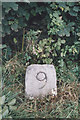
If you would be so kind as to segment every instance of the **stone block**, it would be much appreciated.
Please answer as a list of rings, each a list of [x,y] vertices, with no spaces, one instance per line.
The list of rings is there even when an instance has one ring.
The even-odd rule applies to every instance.
[[[26,71],[25,82],[25,93],[27,97],[37,97],[44,96],[48,94],[57,95],[57,84],[56,86],[57,81],[56,77],[56,73],[55,69],[53,65],[45,64],[40,65],[42,64],[33,64],[29,66],[28,66]]]

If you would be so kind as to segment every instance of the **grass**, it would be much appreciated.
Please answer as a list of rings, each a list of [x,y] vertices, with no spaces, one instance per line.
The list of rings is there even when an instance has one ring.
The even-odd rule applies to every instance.
[[[16,100],[15,106],[17,107],[16,110],[9,111],[9,114],[4,118],[9,118],[10,115],[13,118],[54,118],[52,117],[59,118],[79,118],[78,113],[78,98],[79,88],[79,84],[76,79],[78,78],[74,75],[73,79],[75,79],[75,80],[71,82],[70,80],[66,82],[62,82],[64,83],[60,85],[59,83],[57,92],[58,94],[58,95],[53,97],[52,95],[48,95],[43,98],[35,98],[31,100],[25,98],[24,84],[25,80],[25,73],[26,69],[29,64],[29,63],[24,64],[23,61],[24,60],[23,55],[25,54],[21,53],[23,54],[20,53],[12,58],[12,59],[7,62],[6,63],[3,67],[3,87],[2,92],[6,97],[6,99],[5,104],[9,102],[13,99],[15,98]],[[58,80],[61,79],[60,77]],[[22,57],[19,56],[22,55]],[[70,76],[72,75],[71,73]],[[68,77],[69,79],[69,74]],[[69,73],[69,70],[68,71]]]

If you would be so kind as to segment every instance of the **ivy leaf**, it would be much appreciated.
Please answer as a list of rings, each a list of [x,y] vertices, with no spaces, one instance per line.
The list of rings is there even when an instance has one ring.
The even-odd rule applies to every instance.
[[[67,25],[71,27],[75,25],[75,23],[73,22],[71,22]]]
[[[28,22],[30,15],[28,12],[25,16],[25,17]]]
[[[66,6],[65,11],[66,12],[70,10],[70,8]]]
[[[21,28],[25,26],[23,25],[25,24],[23,18],[21,18],[23,17],[19,18],[18,24],[20,29]],[[22,24],[23,22],[24,24]]]
[[[67,6],[68,5],[71,7],[75,5],[75,3],[73,2],[67,2]]]
[[[5,12],[8,13],[11,9],[11,8],[15,11],[19,10],[18,9],[18,4],[14,2],[15,3],[10,2],[8,3],[3,3],[3,8],[5,8]]]
[[[66,32],[66,36],[69,37],[70,36],[70,32]]]
[[[65,36],[65,31],[63,30],[61,30],[57,32],[59,36],[62,36],[60,37]]]
[[[70,35],[70,28],[68,27],[64,29],[65,34],[68,38]]]
[[[3,19],[2,23],[5,25],[8,25],[8,21],[4,19]]]
[[[18,27],[18,24],[15,23],[11,25],[11,29],[15,31],[17,31]]]
[[[60,7],[66,8],[66,3],[64,2],[60,2],[59,4],[59,8]]]
[[[76,34],[78,35],[76,36],[80,36],[80,32]]]
[[[3,27],[3,31],[4,35],[5,33],[10,34],[11,30],[10,32],[10,26],[7,26],[7,25]]]
[[[70,10],[69,14],[72,16],[77,16],[77,13],[74,11]]]
[[[9,3],[10,7],[15,11],[19,10],[18,9],[18,4],[16,3]]]
[[[73,10],[76,12],[80,11],[79,7],[77,6],[75,6],[74,5]]]
[[[5,12],[8,13],[11,9],[12,8],[6,8]]]
[[[66,41],[65,40],[61,40],[61,42],[63,45]]]
[[[2,49],[8,47],[4,44],[5,45],[0,45],[0,49]]]

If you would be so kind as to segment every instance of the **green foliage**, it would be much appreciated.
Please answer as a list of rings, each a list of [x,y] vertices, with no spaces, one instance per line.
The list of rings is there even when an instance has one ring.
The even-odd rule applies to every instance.
[[[5,44],[4,45],[0,45],[0,50],[7,47]]]
[[[50,10],[48,13],[49,15],[47,29],[48,27],[48,36],[49,34],[52,38],[53,40],[55,37],[56,41],[54,43],[55,51],[55,55],[60,57],[61,54],[61,57],[65,59],[65,58],[67,55],[68,53],[68,57],[71,56],[76,56],[76,60],[79,53],[80,49],[79,45],[80,47],[80,41],[78,41],[79,33],[78,33],[80,29],[80,22],[78,22],[80,19],[79,17],[80,5],[79,3],[67,3],[62,2],[60,3],[51,3],[50,6],[51,9]],[[60,41],[62,40],[60,39],[64,39],[65,41],[65,43],[62,43],[65,45],[61,45]],[[58,56],[56,52],[60,53],[58,54]],[[72,36],[72,40],[71,38]]]
[[[4,94],[1,98],[0,96],[0,117],[1,119],[7,117],[8,115],[8,118],[13,118],[9,115],[10,113],[10,112],[17,109],[17,107],[13,105],[16,103],[16,99],[15,98],[9,102],[6,103],[6,96]]]
[[[7,61],[11,58],[12,52],[10,47],[5,45],[2,45],[3,49],[2,50],[3,54],[2,59],[3,59],[3,63],[5,63],[5,61]]]
[[[29,3],[31,4],[25,3],[14,3],[16,2],[12,3],[13,2],[5,3],[4,1],[3,6],[3,22],[2,20],[3,26],[3,37],[8,34],[9,36],[11,32],[11,31],[15,31],[16,33],[19,29],[23,29],[22,28],[27,26],[29,19],[33,16],[37,16],[35,15],[40,14],[45,11],[45,7],[43,6],[38,7],[40,6],[36,3]]]
[[[3,118],[9,118],[7,117],[18,118],[25,118],[29,117],[34,118],[43,117],[49,117],[49,118],[57,116],[57,117],[72,118],[77,118],[78,116],[78,105],[77,101],[78,97],[77,92],[77,85],[79,77],[79,66],[78,62],[80,61],[78,58],[79,58],[80,48],[80,14],[79,16],[80,10],[80,2],[69,2],[37,3],[30,3],[12,2],[14,3],[9,2],[9,3],[6,2],[1,4],[3,4],[3,21],[2,19],[3,27],[3,39],[4,43],[0,48],[3,52],[2,51],[3,67],[3,85],[4,83],[3,91],[3,95],[0,99],[4,99],[3,100],[0,107],[0,115],[3,110]],[[49,96],[41,100],[35,100],[31,101],[27,100],[25,103],[24,97],[25,99],[24,92],[24,88],[25,72],[28,65],[30,65],[31,64],[54,64],[56,69],[57,76],[58,92],[58,98],[56,98],[56,100]],[[20,51],[16,51],[18,46],[20,49]],[[19,47],[18,41],[19,43],[21,39],[21,43]],[[15,47],[15,51],[14,48],[12,50],[13,45]],[[10,42],[11,42],[15,43],[11,45]],[[9,35],[11,37],[8,39]],[[17,110],[16,112],[16,108],[18,108]],[[20,35],[21,32],[21,37]],[[22,45],[22,50],[21,48]]]
[[[53,48],[50,48],[53,50],[54,48],[53,56],[65,57],[68,53],[73,55],[78,54],[79,54],[79,47],[80,41],[78,41],[79,39],[79,33],[80,25],[79,21],[80,21],[79,13],[80,9],[79,10],[80,4],[80,3],[75,3],[77,2],[71,3],[64,2],[46,3],[29,3],[31,4],[25,3],[27,4],[21,3],[15,3],[15,1],[12,5],[12,3],[3,3],[3,36],[12,32],[10,31],[16,31],[16,32],[20,29],[27,26],[28,25],[28,21],[33,18],[39,14],[42,15],[44,12],[45,14],[44,19],[45,19],[47,24],[46,25],[48,30],[48,34],[53,41],[54,38],[54,42],[50,44]],[[29,41],[31,41],[35,40],[36,41],[38,37],[36,39],[35,37],[37,36],[34,30],[29,30],[31,31],[27,34],[26,35]],[[71,37],[72,39],[72,44],[71,41]],[[49,50],[46,47],[47,51]],[[22,24],[23,23],[25,24]],[[77,26],[79,27],[76,27]],[[47,40],[46,41],[47,43]]]

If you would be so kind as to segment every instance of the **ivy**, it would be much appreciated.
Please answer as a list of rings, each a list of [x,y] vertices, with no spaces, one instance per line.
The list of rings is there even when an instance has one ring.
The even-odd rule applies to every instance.
[[[48,35],[48,39],[46,39],[40,40],[36,48],[36,46],[34,46],[35,48],[34,48],[36,52],[37,58],[39,61],[40,63],[40,59],[43,63],[50,63],[54,62],[55,59],[59,60],[64,59],[69,55],[74,57],[75,54],[76,58],[79,53],[80,35],[80,19],[79,15],[80,9],[80,3],[78,2],[65,2],[41,3],[19,3],[13,2],[15,3],[3,3],[3,37],[8,34],[9,36],[11,33],[11,31],[15,31],[16,32],[21,29],[26,28],[29,22],[29,20],[33,21],[33,17],[34,18],[38,15],[42,16],[44,13],[44,17],[46,28],[46,30]],[[29,41],[37,41],[37,32],[33,31],[35,30],[30,30],[28,34],[26,34],[28,41],[29,44]],[[28,49],[31,50],[31,54],[32,52],[32,45],[31,48]],[[31,42],[34,44],[35,44],[35,42]],[[51,62],[48,62],[49,61]]]

